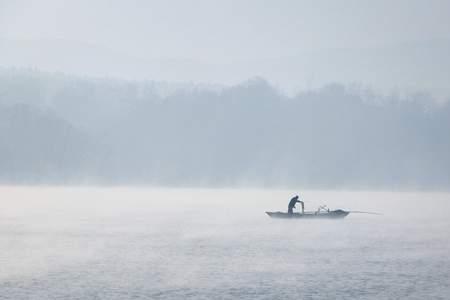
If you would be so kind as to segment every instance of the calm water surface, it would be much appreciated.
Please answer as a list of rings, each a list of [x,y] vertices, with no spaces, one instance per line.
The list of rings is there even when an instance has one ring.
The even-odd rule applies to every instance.
[[[296,191],[270,190],[172,189],[120,188],[0,187],[0,299],[294,299],[450,299],[450,193],[419,193],[320,191],[299,191],[308,209],[316,209],[318,205],[327,204],[332,208],[379,211],[383,216],[351,214],[344,220],[273,220],[264,214],[264,210],[285,210],[289,199]]]

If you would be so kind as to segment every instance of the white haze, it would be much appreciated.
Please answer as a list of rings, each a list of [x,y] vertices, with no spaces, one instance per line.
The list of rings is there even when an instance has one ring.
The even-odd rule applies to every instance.
[[[273,1],[106,1],[4,1],[0,2],[0,65],[37,68],[45,70],[88,75],[136,79],[199,82],[221,84],[236,84],[254,76],[262,76],[289,94],[310,88],[316,88],[332,82],[361,84],[381,90],[385,93],[426,91],[443,101],[449,98],[450,62],[450,5],[448,1]]]
[[[180,186],[260,186],[334,188],[450,189],[450,142],[448,134],[450,126],[450,102],[439,105],[427,94],[414,94],[404,97],[394,94],[387,97],[360,87],[347,87],[337,84],[327,86],[289,97],[282,94],[261,78],[255,78],[235,86],[219,88],[211,86],[185,86],[168,93],[166,85],[156,82],[136,82],[78,77],[29,71],[0,70],[0,182],[20,184],[142,184]]]
[[[0,0],[0,300],[89,299],[449,299],[450,291],[450,192],[450,1],[386,0],[297,1],[293,0],[162,0],[158,1],[56,0]],[[289,198],[298,193],[310,212],[326,204],[332,209],[378,212],[382,215],[350,213],[344,220],[280,220],[268,218],[264,211],[286,211]]]

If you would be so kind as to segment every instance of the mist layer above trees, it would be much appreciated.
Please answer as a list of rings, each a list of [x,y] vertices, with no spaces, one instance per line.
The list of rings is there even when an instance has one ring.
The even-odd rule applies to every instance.
[[[338,84],[330,85],[291,97],[284,96],[262,79],[254,79],[233,87],[213,88],[192,86],[161,93],[168,87],[157,83],[84,78],[27,71],[0,70],[0,182],[7,183],[145,184],[208,186],[231,186],[235,185],[317,187],[324,188],[450,188],[450,103],[438,105],[425,95],[419,94],[408,97],[379,96],[369,91],[350,89]]]

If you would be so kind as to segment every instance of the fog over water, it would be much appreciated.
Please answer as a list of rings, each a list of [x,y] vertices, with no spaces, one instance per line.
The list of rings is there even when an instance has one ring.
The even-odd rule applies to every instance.
[[[178,299],[275,299],[353,299],[447,299],[449,294],[450,244],[448,211],[450,195],[446,193],[422,193],[305,191],[300,194],[308,210],[315,210],[319,204],[327,204],[332,208],[378,211],[384,215],[350,214],[345,220],[274,220],[264,214],[264,210],[286,210],[287,201],[295,191],[288,190],[106,188],[2,187],[0,219],[0,281],[1,299]]]

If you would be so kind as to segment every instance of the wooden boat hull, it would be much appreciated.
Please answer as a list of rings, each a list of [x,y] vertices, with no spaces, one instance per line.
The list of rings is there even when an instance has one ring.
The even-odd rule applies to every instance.
[[[342,210],[338,209],[340,210],[336,210],[327,212],[313,212],[297,213],[289,214],[285,212],[266,212],[266,214],[272,218],[291,219],[341,219],[346,217],[349,213],[349,212]]]

